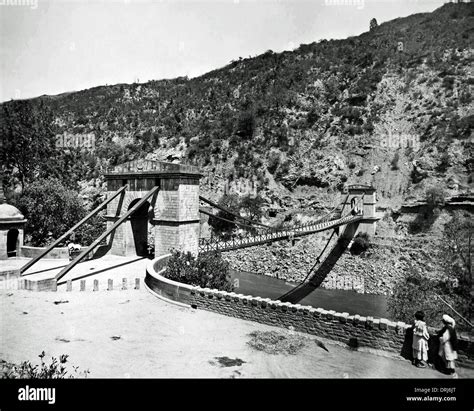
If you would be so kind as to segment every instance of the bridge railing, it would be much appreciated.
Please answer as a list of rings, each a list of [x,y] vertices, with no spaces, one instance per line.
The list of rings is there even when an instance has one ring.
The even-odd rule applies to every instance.
[[[307,225],[303,227],[296,227],[289,230],[281,230],[277,232],[262,234],[250,237],[246,237],[238,239],[234,237],[230,240],[224,241],[202,239],[200,242],[200,251],[204,252],[242,248],[256,244],[260,244],[281,239],[299,236],[325,230],[334,227],[346,224],[352,221],[358,220],[363,217],[359,212],[359,215],[350,215],[337,219],[311,225]]]

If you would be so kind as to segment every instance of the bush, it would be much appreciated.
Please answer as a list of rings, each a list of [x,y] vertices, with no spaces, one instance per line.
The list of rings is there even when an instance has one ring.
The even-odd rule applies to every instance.
[[[439,322],[439,318],[443,313],[444,309],[440,305],[435,296],[434,290],[436,287],[436,283],[423,276],[417,271],[411,271],[404,277],[395,284],[393,294],[388,297],[388,310],[392,318],[398,321],[403,321],[407,323],[411,323],[415,312],[419,310],[424,312],[427,323]]]
[[[306,119],[307,124],[310,128],[312,126],[319,120],[320,116],[316,108],[312,108],[308,113]]]
[[[60,355],[59,359],[52,357],[52,363],[48,364],[44,362],[45,352],[43,351],[38,357],[42,360],[40,365],[33,366],[30,361],[25,361],[18,365],[9,363],[5,363],[2,365],[1,376],[2,379],[57,379],[74,378],[78,376],[82,378],[86,378],[90,371],[86,370],[82,372],[78,372],[79,368],[73,366],[73,374],[66,375],[70,372],[66,369],[66,364],[68,360],[68,355]]]
[[[366,233],[359,233],[355,238],[352,245],[350,250],[352,254],[357,255],[358,255],[370,248],[370,239],[368,234]]]
[[[255,113],[251,110],[247,110],[242,112],[241,112],[237,122],[237,127],[236,134],[244,139],[251,139],[254,133],[256,125]]]
[[[396,152],[391,162],[391,170],[398,170],[399,168],[398,161],[399,163],[399,154],[400,153]]]
[[[219,210],[216,216],[228,220],[228,222],[212,216],[209,217],[209,224],[213,230],[216,235],[225,239],[231,236],[236,226],[233,222],[237,218],[233,215],[225,211]],[[218,204],[222,207],[236,214],[239,214],[240,209],[238,196],[233,194],[229,195],[225,193],[220,200]]]
[[[445,194],[444,190],[440,187],[432,187],[428,189],[427,188],[425,195],[426,202],[428,207],[429,211],[432,212],[436,209],[439,208],[444,205],[445,201]]]
[[[104,216],[99,214],[100,215],[96,215],[80,227],[78,229],[75,233],[75,237],[74,241],[82,245],[89,245],[93,243],[106,229],[106,221]]]
[[[233,284],[230,277],[229,270],[229,263],[222,259],[219,252],[215,252],[199,254],[197,258],[190,253],[185,253],[178,251],[173,251],[170,259],[169,259],[165,273],[166,278],[186,284],[225,291],[233,291]]]
[[[441,206],[443,206],[445,202],[445,193],[443,189],[439,187],[432,187],[426,190],[425,195],[426,206],[422,212],[418,214],[415,220],[411,222],[409,227],[410,233],[415,234],[424,231],[428,230],[433,224],[436,220],[439,214]]]
[[[274,174],[280,163],[280,158],[281,160],[280,153],[277,151],[271,151],[269,155],[267,168],[270,173]]]
[[[86,211],[77,193],[64,187],[60,181],[56,179],[48,179],[46,180],[39,180],[27,186],[17,204],[18,208],[22,211],[28,221],[26,225],[26,233],[31,236],[31,242],[33,246],[44,246],[52,238],[58,238],[85,216]]]
[[[439,281],[428,278],[420,272],[412,267],[394,286],[394,293],[388,297],[388,310],[392,318],[398,321],[403,321],[407,323],[411,323],[415,312],[421,309],[425,314],[425,319],[428,325],[437,326],[440,322],[442,315],[451,310],[436,297],[440,296],[457,311],[461,313],[463,316],[468,317],[469,303],[469,299],[462,296],[454,286],[452,280],[455,278],[448,278],[444,281]],[[464,328],[463,322],[459,321],[457,327]]]
[[[247,195],[241,199],[240,204],[240,209],[245,212],[248,218],[255,221],[259,221],[263,214],[262,206],[263,208],[264,200],[259,196],[254,197]]]
[[[370,26],[370,31],[371,31],[378,27],[378,23],[376,19],[374,18],[373,17],[370,21],[369,28]]]

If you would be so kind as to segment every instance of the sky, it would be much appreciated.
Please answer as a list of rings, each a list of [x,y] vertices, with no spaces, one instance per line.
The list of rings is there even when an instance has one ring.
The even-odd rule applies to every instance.
[[[223,66],[238,58],[258,55],[270,49],[279,52],[324,39],[339,39],[369,31],[369,20],[376,18],[378,23],[420,12],[430,12],[444,4],[447,0],[82,0],[0,0],[0,101],[28,98],[46,94],[52,95],[70,91],[77,91],[101,85],[140,82],[183,76],[194,77]]]

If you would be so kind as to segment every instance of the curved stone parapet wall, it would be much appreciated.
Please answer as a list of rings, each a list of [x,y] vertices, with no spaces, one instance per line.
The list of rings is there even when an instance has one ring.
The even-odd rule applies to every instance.
[[[341,342],[354,347],[363,347],[382,350],[399,354],[411,351],[411,345],[407,346],[406,335],[411,326],[403,322],[394,322],[389,320],[337,312],[298,304],[284,303],[278,300],[245,295],[188,285],[167,279],[163,275],[170,255],[165,255],[150,262],[147,267],[145,282],[148,289],[159,298],[186,306],[210,311],[246,320],[287,328],[291,327],[295,330]],[[462,332],[459,338],[459,364],[474,369],[474,338]],[[430,329],[432,336],[432,341],[435,342],[435,329]],[[435,354],[438,350],[434,345],[430,350]]]
[[[166,300],[181,304],[184,304],[190,307],[193,305],[192,292],[199,287],[192,286],[165,278],[162,274],[165,270],[170,254],[156,258],[149,263],[146,270],[145,284],[149,290],[159,297]]]

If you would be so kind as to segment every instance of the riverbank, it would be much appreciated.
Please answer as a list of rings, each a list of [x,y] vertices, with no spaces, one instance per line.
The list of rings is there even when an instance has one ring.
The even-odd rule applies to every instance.
[[[388,295],[392,292],[397,281],[401,279],[409,269],[418,269],[430,276],[437,277],[442,276],[440,258],[438,254],[439,246],[434,238],[421,236],[405,239],[374,237],[368,250],[360,255],[353,255],[348,251],[344,253],[321,285],[323,289],[352,291],[363,294]],[[295,283],[301,282],[306,276],[315,263],[328,238],[328,233],[317,236],[304,237],[293,245],[287,241],[283,241],[236,250],[223,252],[222,256],[234,270],[254,273]]]

